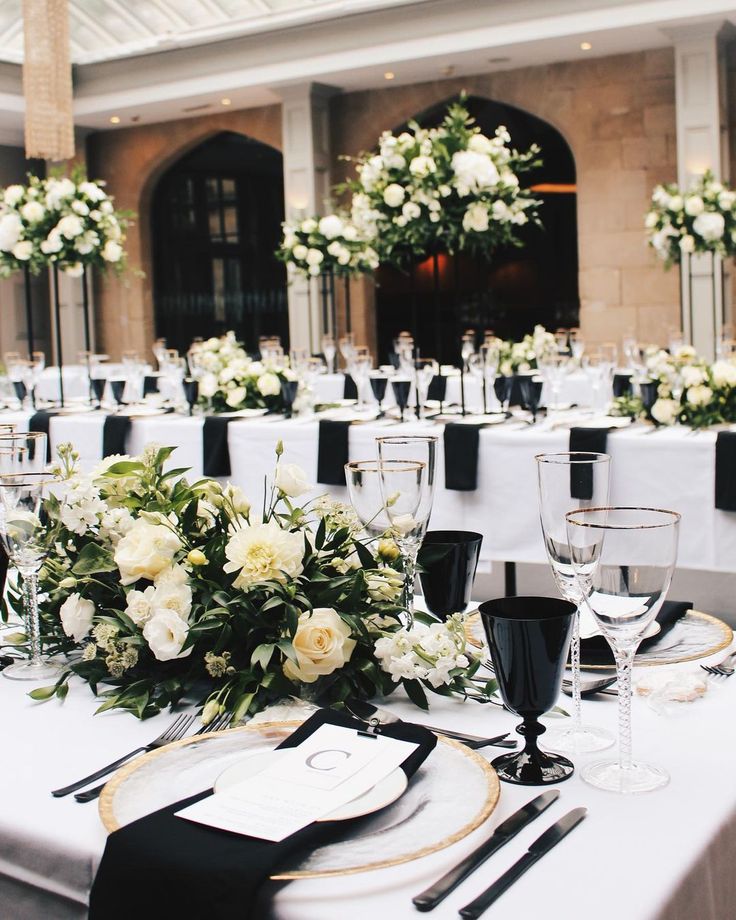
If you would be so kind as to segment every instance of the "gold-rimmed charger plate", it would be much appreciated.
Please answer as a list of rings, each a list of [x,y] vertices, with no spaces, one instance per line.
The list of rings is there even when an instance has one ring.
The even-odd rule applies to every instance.
[[[318,848],[273,878],[285,880],[342,876],[394,866],[434,853],[466,837],[490,816],[497,804],[501,788],[496,773],[482,756],[449,739],[440,738],[438,745],[411,782],[405,794],[394,803],[338,833],[339,840]],[[219,773],[245,755],[275,747],[301,723],[295,722],[266,722],[185,739],[140,757],[119,770],[107,784],[99,800],[100,817],[109,833],[136,819],[212,786]]]

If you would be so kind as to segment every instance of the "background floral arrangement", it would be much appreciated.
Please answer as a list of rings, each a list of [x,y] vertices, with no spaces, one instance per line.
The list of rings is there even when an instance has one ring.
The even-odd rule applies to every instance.
[[[281,247],[275,255],[286,264],[290,271],[313,276],[330,272],[339,276],[368,273],[378,268],[379,263],[377,251],[360,235],[348,216],[334,213],[321,217],[307,218],[293,224],[283,223],[283,237]]]
[[[257,513],[239,488],[205,479],[190,485],[179,470],[162,471],[172,449],[149,447],[140,458],[110,458],[89,476],[79,473],[71,444],[59,450],[60,493],[46,502],[49,554],[40,573],[44,643],[48,653],[68,653],[68,667],[55,685],[32,691],[34,699],[64,698],[72,674],[84,679],[104,701],[98,711],[120,707],[143,718],[194,694],[202,700],[205,723],[227,709],[238,720],[306,687],[312,698],[331,703],[389,693],[401,684],[418,705],[427,706],[424,688],[486,699],[494,684],[472,680],[480,662],[468,648],[462,616],[408,629],[401,624],[403,577],[392,564],[399,554],[389,534],[379,541],[362,542],[352,508],[323,498],[302,508],[292,501],[312,488],[299,468],[282,462],[279,444],[275,476]],[[18,610],[19,597],[11,595],[11,604]]]
[[[289,367],[278,367],[271,362],[254,361],[237,340],[234,332],[230,331],[222,337],[214,337],[200,343],[194,343],[189,350],[190,359],[196,366],[199,377],[199,392],[200,402],[218,412],[232,411],[248,408],[266,408],[277,412],[282,407],[281,382],[287,379],[296,379]]]
[[[75,172],[71,178],[51,177],[45,180],[29,174],[27,185],[9,185],[0,194],[0,275],[5,277],[26,266],[35,274],[50,265],[56,265],[68,275],[80,276],[85,265],[104,269],[111,265],[118,271],[123,270],[125,259],[124,240],[130,214],[115,210],[113,201],[104,190],[104,183],[88,181],[81,172]]]
[[[659,185],[654,189],[650,209],[645,218],[645,224],[649,244],[668,265],[680,262],[683,254],[712,252],[725,257],[733,255],[736,250],[736,192],[716,181],[710,171],[706,172],[685,192],[677,184]]]
[[[557,353],[557,345],[554,335],[546,330],[543,325],[536,325],[532,333],[528,334],[519,342],[497,340],[499,352],[499,374],[503,376],[510,376],[516,373],[524,373],[537,368],[537,359],[549,353]]]

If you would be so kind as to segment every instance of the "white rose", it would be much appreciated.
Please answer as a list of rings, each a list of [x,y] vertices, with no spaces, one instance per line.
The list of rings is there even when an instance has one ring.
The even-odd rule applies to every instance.
[[[488,155],[492,152],[494,145],[490,139],[482,134],[475,134],[468,140],[468,149],[475,152]]]
[[[726,210],[731,210],[736,202],[736,193],[727,190],[720,193],[718,197],[718,204],[721,209]]]
[[[304,470],[296,464],[290,463],[278,463],[274,481],[276,488],[286,495],[295,498],[307,492],[312,488],[312,484],[308,481],[307,476]]]
[[[321,676],[330,674],[342,667],[349,661],[357,643],[351,636],[351,629],[332,608],[315,608],[311,613],[308,611],[301,614],[293,642],[293,646],[297,659],[296,664],[288,658],[284,665],[284,673],[290,679],[310,683],[314,682]]]
[[[458,193],[462,198],[472,191],[479,191],[493,187],[498,181],[499,177],[498,170],[489,156],[470,150],[457,152],[453,155],[451,163],[456,179]]]
[[[23,219],[31,223],[34,223],[42,220],[46,212],[44,207],[37,201],[30,201],[21,208],[20,212]]]
[[[189,584],[189,575],[183,565],[179,564],[173,564],[173,565],[159,572],[154,579],[154,583],[157,588],[167,586],[180,586]]]
[[[351,224],[347,224],[344,226],[343,235],[344,239],[351,241],[356,240],[358,236],[358,232],[355,226]]]
[[[113,213],[114,209],[112,202],[108,199],[103,201],[100,205],[100,210],[105,214],[109,215]]]
[[[4,202],[11,207],[13,207],[23,199],[25,192],[23,185],[15,185],[10,185],[5,189],[3,197]]]
[[[293,533],[283,529],[273,520],[266,523],[256,524],[238,530],[228,541],[225,548],[225,553],[229,561],[222,568],[227,573],[238,573],[233,585],[236,588],[244,588],[269,580],[274,580],[284,583],[300,574],[303,570],[304,538],[301,533]]]
[[[695,240],[693,236],[689,235],[685,235],[680,239],[679,246],[682,252],[689,253],[693,253],[695,249]]]
[[[113,240],[108,240],[102,250],[102,256],[104,260],[112,263],[120,261],[123,253],[121,245],[117,242]]]
[[[292,250],[292,254],[295,259],[299,261],[304,261],[306,258],[309,250],[305,245],[301,244],[297,244]]]
[[[83,216],[87,216],[89,213],[89,209],[88,205],[84,202],[80,200],[74,200],[71,205],[72,210],[77,214]]]
[[[324,255],[319,249],[310,248],[307,253],[306,258],[307,264],[311,267],[317,267],[324,261]]]
[[[424,178],[436,172],[436,164],[433,158],[429,156],[418,156],[411,160],[409,166],[409,170],[412,175],[420,178]]]
[[[280,394],[281,390],[281,384],[278,376],[270,372],[266,372],[259,377],[257,381],[257,387],[261,395],[266,396],[275,396]]]
[[[125,614],[138,626],[142,626],[146,624],[153,614],[152,603],[152,599],[157,589],[153,586],[149,586],[142,592],[137,590],[133,590],[128,593],[126,599],[126,605]]]
[[[63,242],[60,235],[56,230],[51,230],[46,240],[43,240],[40,245],[41,251],[46,254],[50,254],[58,252],[63,248]]]
[[[236,386],[235,388],[230,390],[226,397],[226,404],[230,407],[234,409],[238,408],[242,404],[246,397],[247,391],[245,387],[241,386]]]
[[[403,203],[405,196],[405,192],[403,187],[395,182],[386,187],[383,194],[383,199],[386,205],[390,207],[398,207]]]
[[[33,252],[33,245],[31,241],[20,241],[13,247],[12,252],[13,256],[20,261],[26,261],[30,259]]]
[[[683,207],[683,200],[682,196],[678,195],[673,195],[669,200],[668,205],[668,209],[673,212],[679,212]]]
[[[318,225],[317,221],[311,218],[306,218],[301,224],[300,228],[302,232],[308,233],[312,233],[318,229]]]
[[[192,651],[192,646],[182,653],[182,647],[188,636],[189,628],[185,621],[172,610],[161,609],[152,616],[145,625],[143,629],[143,635],[156,659],[160,661],[166,661],[189,656]]]
[[[417,520],[409,513],[403,513],[395,516],[391,521],[392,529],[402,536],[405,536],[417,527]]]
[[[58,223],[56,229],[61,235],[68,239],[71,239],[82,234],[84,229],[81,221],[79,217],[73,214],[63,217]]]
[[[89,634],[96,609],[94,603],[90,600],[83,598],[76,593],[71,595],[65,600],[60,609],[60,617],[64,633],[68,636],[79,642]]]
[[[114,559],[119,569],[123,586],[132,584],[141,578],[152,580],[164,569],[171,565],[176,553],[183,547],[177,535],[164,525],[153,525],[139,519],[125,536],[121,538],[115,550]]]
[[[469,207],[466,211],[463,217],[463,228],[466,232],[470,231],[481,232],[487,231],[489,226],[489,216],[487,208],[482,203],[478,202]]]
[[[161,611],[169,611],[174,613],[186,622],[191,611],[192,601],[192,590],[188,584],[176,584],[167,582],[156,586],[151,601],[154,617]]]
[[[690,216],[696,216],[702,213],[705,207],[702,198],[696,195],[691,195],[686,198],[684,208],[686,213]]]
[[[689,404],[696,407],[701,406],[706,406],[711,400],[713,396],[713,391],[707,386],[703,385],[700,385],[689,388],[687,391],[687,400]]]
[[[705,382],[707,378],[705,373],[701,368],[690,366],[682,367],[682,376],[684,387],[692,387],[697,386]]]
[[[343,222],[339,216],[332,214],[324,217],[319,220],[318,228],[320,233],[328,239],[333,239],[343,233]]]
[[[402,215],[408,220],[412,220],[421,216],[421,209],[419,205],[412,201],[404,203],[402,210]]]
[[[96,183],[89,181],[85,181],[79,184],[79,192],[91,200],[96,202],[104,200],[107,197],[105,191]]]
[[[696,217],[693,223],[693,229],[697,233],[706,241],[714,241],[722,238],[725,230],[725,220],[722,214],[713,212],[703,212]]]
[[[658,215],[655,211],[651,211],[646,214],[645,219],[645,227],[648,229],[653,229],[656,225],[658,221]]]
[[[736,365],[728,361],[718,361],[711,366],[711,373],[714,384],[718,387],[731,387],[736,386]]]
[[[5,214],[0,219],[0,250],[5,251],[11,251],[18,241],[23,229],[22,221],[17,214]]]
[[[663,425],[673,425],[677,419],[679,408],[679,403],[674,400],[661,398],[656,400],[651,409],[651,415],[657,422]]]

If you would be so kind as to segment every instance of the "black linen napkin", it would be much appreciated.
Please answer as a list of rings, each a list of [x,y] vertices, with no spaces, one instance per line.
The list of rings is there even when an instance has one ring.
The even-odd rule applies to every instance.
[[[102,454],[103,458],[116,454],[125,454],[126,450],[126,440],[131,427],[131,420],[129,416],[125,415],[108,415],[105,419],[103,427],[103,439]]]
[[[357,399],[358,395],[357,386],[354,380],[350,374],[344,373],[344,382],[343,399]]]
[[[161,920],[177,916],[185,920],[253,920],[264,915],[258,904],[258,890],[288,857],[301,850],[311,850],[329,839],[336,839],[354,822],[316,822],[278,843],[243,836],[200,825],[175,816],[175,812],[209,795],[207,791],[162,809],[110,834],[91,892],[89,920]],[[435,747],[437,738],[421,726],[400,722],[381,728],[382,734],[420,745],[401,766],[407,777],[411,777]],[[284,748],[297,746],[323,724],[328,723],[364,731],[365,724],[342,713],[322,709],[318,711],[278,747]]]
[[[569,442],[569,452],[606,453],[608,428],[574,427],[570,429]],[[581,464],[572,463],[570,467],[570,493],[572,498],[587,500],[593,499],[593,470]]]
[[[211,477],[224,477],[231,475],[231,469],[228,442],[228,425],[231,419],[215,415],[211,415],[204,418],[203,433],[203,475]]]
[[[29,421],[29,431],[34,432],[44,432],[47,436],[47,462],[50,462],[52,458],[52,452],[50,435],[49,431],[51,418],[59,414],[57,411],[47,410],[37,410],[31,417]]]
[[[643,640],[638,647],[638,651],[644,651],[653,645],[669,632],[673,627],[692,607],[692,602],[665,601],[656,618],[656,622],[660,624],[660,631],[655,635]],[[615,662],[613,653],[603,634],[586,639],[581,639],[581,666],[609,665]]]
[[[443,402],[446,400],[447,381],[447,376],[436,374],[433,377],[428,388],[427,399]]]
[[[478,457],[479,451],[479,430],[482,425],[455,423],[451,422],[445,425],[444,434],[445,480],[445,488],[454,491],[474,491],[477,487]]]
[[[159,392],[159,379],[158,375],[145,375],[143,387],[143,396]]]
[[[317,475],[317,483],[342,486],[346,484],[344,467],[349,458],[349,435],[350,421],[321,419],[319,425]]]
[[[715,453],[715,507],[720,510],[729,511],[736,511],[736,432],[722,431],[717,434]]]
[[[618,398],[624,396],[630,396],[632,392],[632,373],[615,373],[613,379],[612,387],[613,397]]]

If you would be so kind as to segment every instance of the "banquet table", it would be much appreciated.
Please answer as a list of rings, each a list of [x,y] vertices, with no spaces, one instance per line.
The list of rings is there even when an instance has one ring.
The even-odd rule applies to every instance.
[[[675,704],[663,715],[638,696],[633,701],[635,754],[664,765],[672,777],[669,785],[658,792],[625,798],[591,788],[576,774],[560,787],[561,799],[493,857],[431,914],[439,920],[447,920],[511,865],[544,830],[574,806],[587,806],[589,817],[486,912],[489,919],[542,916],[562,920],[729,920],[736,904],[736,783],[736,679],[713,682],[705,696],[693,704]],[[92,717],[96,705],[87,687],[73,681],[66,701],[36,704],[26,696],[28,685],[0,678],[0,699],[6,743],[2,766],[2,807],[0,811],[0,916],[5,920],[83,920],[88,894],[106,840],[95,804],[80,805],[72,797],[53,799],[49,791],[151,739],[172,720],[166,713],[140,724],[130,713],[112,712]],[[349,876],[292,882],[275,894],[273,916],[279,920],[365,920],[381,916],[397,920],[418,916],[410,900],[469,852],[503,820],[541,790],[503,784],[497,808],[478,830],[447,848],[402,865]],[[479,735],[510,731],[519,719],[502,709],[436,697],[426,721]],[[584,717],[615,731],[617,703],[611,696],[584,701]],[[422,721],[423,714],[399,698],[386,704],[399,716]],[[574,757],[578,768],[600,755]],[[692,663],[666,667],[691,671],[699,669]],[[489,747],[480,751],[489,759],[500,752]]]
[[[736,573],[736,513],[715,509],[715,431],[697,431],[677,426],[655,429],[645,424],[609,431],[607,449],[612,458],[611,501],[615,503],[671,508],[682,513],[678,563],[684,569]],[[555,418],[532,426],[516,420],[480,429],[478,487],[472,492],[445,490],[443,449],[438,450],[438,486],[432,517],[432,528],[473,530],[483,534],[482,560],[546,563],[546,557],[539,530],[535,454],[569,449],[569,429]],[[232,481],[243,488],[254,504],[263,494],[264,477],[273,473],[276,445],[281,440],[285,448],[284,461],[300,464],[311,481],[316,483],[319,430],[318,418],[313,415],[286,420],[278,416],[231,420],[227,429]],[[136,455],[149,443],[177,446],[169,466],[190,468],[192,477],[202,476],[202,418],[170,414],[133,419],[126,451]],[[103,413],[91,412],[50,418],[51,445],[71,440],[80,453],[83,466],[89,468],[101,459]],[[376,457],[375,437],[382,435],[436,434],[442,440],[443,426],[431,421],[408,421],[403,424],[366,417],[349,428],[349,458],[368,459]],[[316,485],[313,495],[328,492],[337,499],[348,500],[345,487]],[[28,413],[5,412],[0,420],[15,421],[21,431],[28,423]]]

